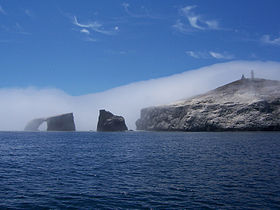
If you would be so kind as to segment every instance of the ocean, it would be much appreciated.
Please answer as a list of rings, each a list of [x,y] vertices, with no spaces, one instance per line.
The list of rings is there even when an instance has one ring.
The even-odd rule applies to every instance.
[[[159,209],[180,209],[184,208],[191,209],[195,208],[202,209],[280,209],[280,132],[231,132],[211,133],[205,132],[199,133],[165,132],[133,132],[111,133],[81,132],[0,132],[0,209]]]

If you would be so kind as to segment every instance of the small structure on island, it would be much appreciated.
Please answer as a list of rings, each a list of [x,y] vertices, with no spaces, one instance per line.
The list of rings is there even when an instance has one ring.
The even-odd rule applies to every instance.
[[[47,131],[74,131],[76,130],[75,126],[73,113],[66,113],[68,114],[64,114],[50,117],[44,118],[39,118],[31,120],[26,126],[25,125],[24,131],[39,131],[39,127],[45,122],[47,123]]]
[[[254,77],[254,72],[255,71],[251,70],[251,80],[254,80],[255,75]]]
[[[246,79],[243,73],[241,79],[241,80],[245,80]]]
[[[123,131],[127,131],[128,129],[125,123],[125,119],[121,116],[117,116],[106,110],[102,109],[103,110],[99,110],[99,116],[98,120],[97,131],[102,132],[108,132]]]

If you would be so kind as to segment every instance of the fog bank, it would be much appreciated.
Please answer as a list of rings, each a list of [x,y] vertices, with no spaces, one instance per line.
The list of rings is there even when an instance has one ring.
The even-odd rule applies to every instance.
[[[98,109],[105,109],[110,111],[115,114],[124,116],[129,129],[135,129],[135,121],[139,118],[141,108],[157,105],[166,104],[185,98],[202,93],[241,78],[242,73],[247,77],[250,77],[250,71],[254,69],[255,77],[276,80],[280,80],[280,62],[244,61],[235,61],[231,62],[217,64],[193,70],[189,70],[185,72],[166,77],[133,83],[108,90],[103,92],[79,96],[71,96],[60,90],[56,89],[38,89],[34,88],[16,89],[12,89],[0,88],[0,95],[1,100],[0,107],[0,130],[23,130],[27,122],[35,118],[46,117],[73,111],[77,130],[85,131],[90,130],[96,130],[98,114]]]

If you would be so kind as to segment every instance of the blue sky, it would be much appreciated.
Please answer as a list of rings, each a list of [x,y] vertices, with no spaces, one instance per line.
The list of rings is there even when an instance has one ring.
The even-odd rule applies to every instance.
[[[1,77],[0,88],[9,88],[13,87],[22,88],[32,86],[40,88],[52,87],[60,89],[71,95],[79,95],[102,91],[134,82],[167,76],[208,65],[218,63],[235,60],[243,60],[280,61],[280,0],[274,0],[213,0],[209,1],[201,0],[140,0],[136,1],[102,0],[85,0],[81,1],[57,0],[40,1],[36,0],[0,0],[0,65]]]

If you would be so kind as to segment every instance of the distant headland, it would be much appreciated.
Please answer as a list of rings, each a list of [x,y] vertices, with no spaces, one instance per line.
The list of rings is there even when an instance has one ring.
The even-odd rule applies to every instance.
[[[280,131],[280,81],[255,78],[252,70],[250,79],[242,75],[241,79],[217,88],[204,94],[196,96],[167,105],[150,107],[142,109],[140,118],[136,122],[137,130],[154,131],[187,131],[191,132],[200,131]],[[41,124],[47,122],[47,131],[76,131],[73,112],[60,115],[44,118],[37,118],[29,122],[25,127],[24,131],[38,131]],[[124,117],[115,115],[103,109],[99,111],[97,131],[128,131]]]
[[[280,131],[280,82],[278,81],[254,78],[254,74],[252,71],[250,79],[246,79],[243,74],[241,79],[217,88],[204,94],[200,95],[168,105],[145,108],[141,110],[141,117],[136,121],[137,130],[158,131]]]

